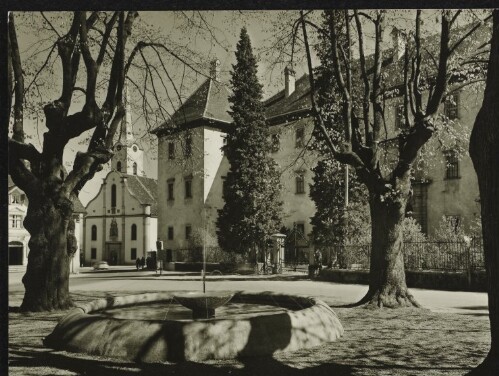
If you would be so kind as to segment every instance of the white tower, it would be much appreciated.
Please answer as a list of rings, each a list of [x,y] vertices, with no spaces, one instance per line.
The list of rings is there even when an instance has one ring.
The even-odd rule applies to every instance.
[[[111,166],[112,170],[116,170],[125,174],[142,176],[144,175],[143,162],[144,158],[143,151],[135,141],[133,130],[131,114],[130,98],[127,84],[125,84],[124,90],[125,114],[120,127],[118,139],[114,147],[114,155],[111,161]]]

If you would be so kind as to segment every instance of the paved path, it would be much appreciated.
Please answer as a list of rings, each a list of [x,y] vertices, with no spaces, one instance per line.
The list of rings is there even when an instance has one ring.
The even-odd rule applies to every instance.
[[[353,303],[361,299],[368,289],[365,285],[342,284],[327,282],[312,281],[304,278],[304,274],[295,273],[284,276],[266,276],[262,277],[254,276],[207,276],[207,290],[242,290],[250,292],[272,291],[279,293],[289,293],[317,297],[325,301],[332,306]],[[94,271],[90,268],[82,268],[80,273],[71,275],[70,290],[74,292],[81,291],[150,291],[201,290],[202,286],[199,273],[164,272],[160,275],[150,271],[136,271],[134,267],[113,268],[109,271]],[[487,297],[486,293],[441,291],[437,290],[411,289],[412,293],[421,305],[436,312],[451,312],[465,314],[486,315],[488,311],[487,306]],[[24,291],[21,279],[24,273],[24,268],[9,269],[9,291]]]

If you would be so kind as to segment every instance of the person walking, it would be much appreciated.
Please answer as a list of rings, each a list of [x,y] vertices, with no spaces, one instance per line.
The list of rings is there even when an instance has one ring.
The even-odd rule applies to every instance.
[[[136,269],[139,270],[141,265],[141,260],[138,256],[136,259]]]

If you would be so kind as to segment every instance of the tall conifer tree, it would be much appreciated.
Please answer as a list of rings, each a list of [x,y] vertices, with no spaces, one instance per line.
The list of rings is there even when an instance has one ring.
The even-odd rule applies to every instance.
[[[219,212],[218,225],[218,237],[221,247],[229,251],[247,254],[251,251],[262,250],[272,234],[280,228],[281,222],[282,203],[279,199],[280,189],[278,166],[270,156],[271,146],[269,130],[265,120],[262,98],[262,86],[257,79],[257,64],[253,54],[250,39],[245,28],[242,28],[236,52],[236,63],[233,67],[231,82],[233,93],[229,98],[233,123],[231,129],[228,133],[225,153],[230,164],[230,169],[226,177],[224,193],[225,205]]]

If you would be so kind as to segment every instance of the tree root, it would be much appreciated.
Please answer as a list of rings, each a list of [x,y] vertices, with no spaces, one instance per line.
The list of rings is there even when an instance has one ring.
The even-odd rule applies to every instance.
[[[406,288],[402,289],[395,289],[383,288],[374,291],[370,289],[366,295],[355,305],[358,306],[364,306],[371,309],[384,308],[404,308],[408,307],[421,308],[421,305],[417,302],[412,294]]]
[[[489,353],[482,363],[465,375],[466,376],[494,376],[498,374],[499,366],[499,355],[495,352],[490,351]]]

